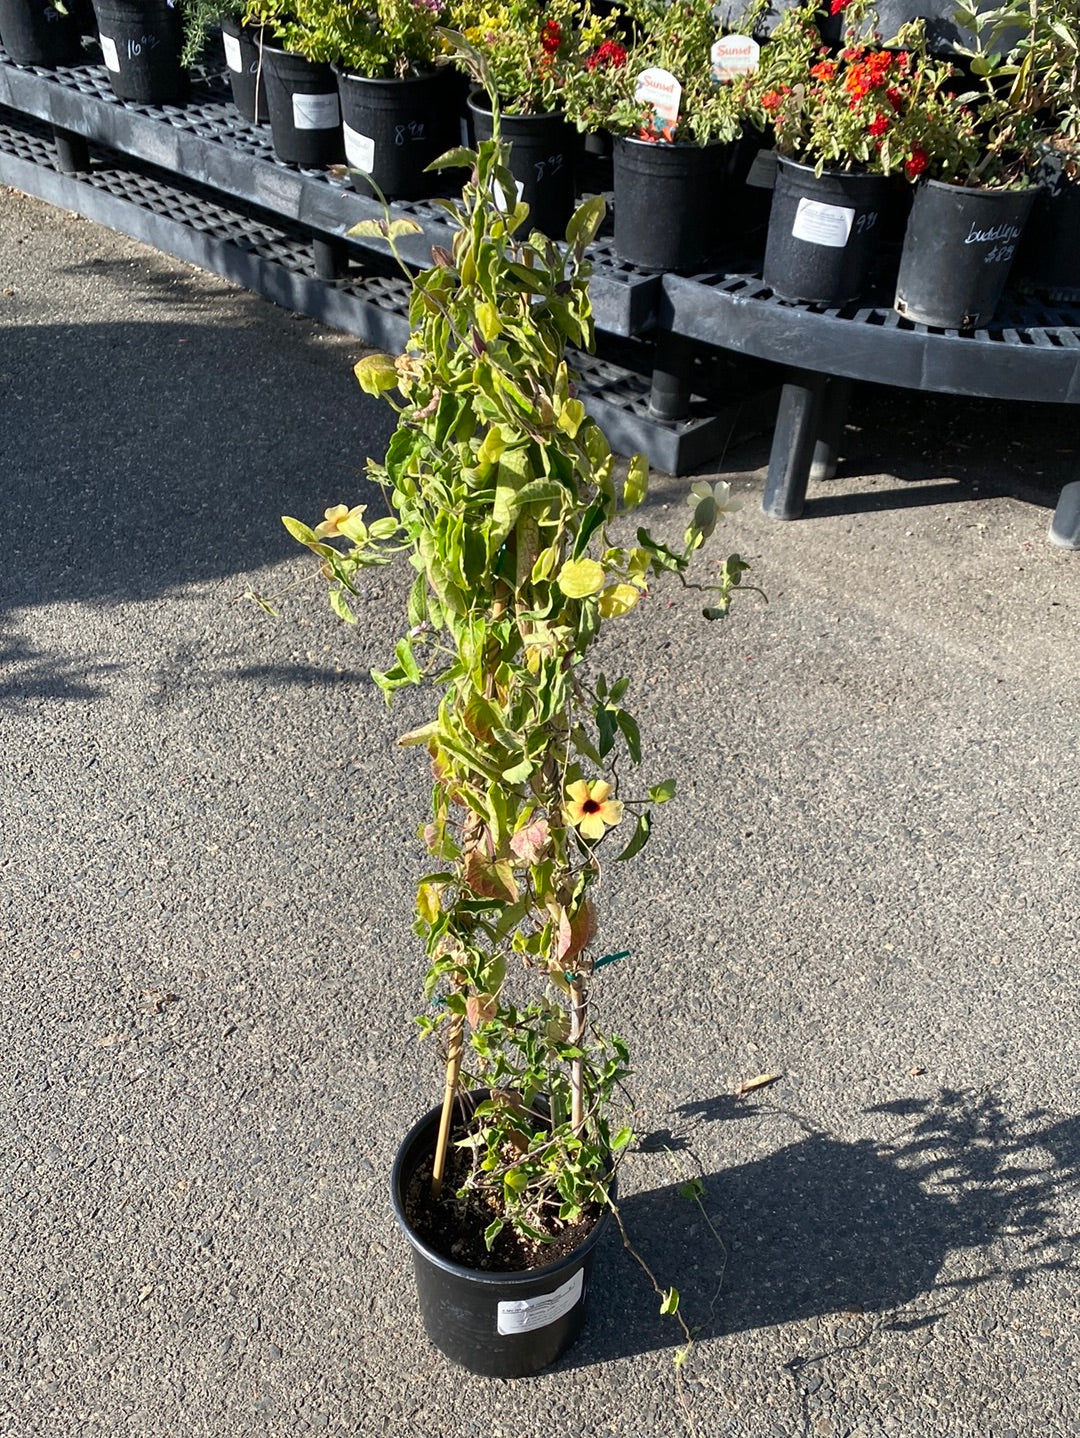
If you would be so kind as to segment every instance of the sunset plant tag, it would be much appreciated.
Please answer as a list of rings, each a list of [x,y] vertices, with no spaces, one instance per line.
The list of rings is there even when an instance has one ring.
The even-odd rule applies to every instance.
[[[717,83],[729,82],[744,74],[752,73],[758,68],[760,49],[759,43],[749,36],[731,34],[720,37],[713,45],[710,53],[713,80]]]
[[[641,72],[636,83],[634,98],[637,103],[650,107],[656,116],[658,130],[674,129],[678,123],[682,90],[680,82],[669,72],[658,67],[652,67]]]
[[[116,42],[111,37],[99,33],[99,39],[105,66],[108,70],[114,73],[119,73],[121,68]]]
[[[305,131],[327,129],[335,129],[340,123],[340,111],[337,93],[309,94],[297,93],[292,98],[293,121],[295,129]]]
[[[240,42],[236,36],[223,31],[223,39],[227,66],[230,71],[239,74],[243,72],[243,63]]]
[[[345,124],[343,130],[346,158],[351,166],[367,173],[373,171],[375,158],[375,143],[374,139],[359,132]]]
[[[845,248],[851,233],[855,215],[853,208],[832,205],[800,198],[791,232],[793,238],[824,247]]]
[[[497,1309],[497,1332],[501,1335],[517,1334],[538,1329],[555,1322],[575,1306],[582,1294],[584,1283],[584,1272],[579,1270],[572,1278],[551,1293],[516,1301],[499,1301]]]

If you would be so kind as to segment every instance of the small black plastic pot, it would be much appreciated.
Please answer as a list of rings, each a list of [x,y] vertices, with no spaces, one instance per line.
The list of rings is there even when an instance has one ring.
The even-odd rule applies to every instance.
[[[621,259],[642,269],[692,273],[703,268],[718,249],[726,188],[725,179],[732,148],[726,144],[699,145],[648,141],[618,136],[613,144],[614,199],[614,248]]]
[[[886,177],[875,174],[826,170],[818,177],[813,167],[779,156],[763,266],[763,282],[782,298],[836,307],[858,300],[866,289],[877,252],[890,187]]]
[[[988,190],[929,180],[917,185],[901,254],[894,309],[903,317],[935,328],[965,330],[988,324],[1001,300],[1016,250],[1038,192],[1034,185],[1022,190]]]
[[[454,1363],[477,1375],[510,1378],[532,1375],[554,1363],[578,1336],[584,1319],[594,1253],[610,1216],[605,1209],[581,1245],[572,1253],[544,1267],[512,1272],[492,1272],[471,1269],[445,1258],[425,1243],[408,1222],[405,1200],[411,1179],[419,1165],[434,1152],[441,1110],[435,1107],[409,1131],[396,1157],[391,1176],[391,1194],[395,1217],[411,1248],[419,1304],[425,1330],[432,1344]]]
[[[369,174],[387,199],[410,199],[431,195],[441,186],[440,172],[428,173],[426,167],[459,142],[459,121],[456,107],[455,74],[448,66],[421,74],[399,78],[373,78],[336,70],[341,105],[346,159],[351,169]],[[355,188],[369,190],[360,174],[350,176]]]
[[[0,0],[0,40],[11,61],[17,65],[51,69],[76,63],[81,57],[80,31],[71,13],[63,14],[48,0]]]
[[[188,77],[180,62],[183,45],[182,13],[179,5],[169,5],[166,0],[93,0],[104,62],[114,93],[121,100],[145,104],[180,104],[188,94]]]
[[[261,48],[262,28],[245,26],[235,16],[223,16],[220,20],[227,68],[234,104],[243,117],[256,124],[265,124],[269,120]]]
[[[1035,201],[1017,256],[1015,271],[1020,289],[1046,295],[1051,301],[1073,303],[1080,300],[1080,181],[1069,174],[1060,155],[1051,152],[1039,167],[1038,176],[1042,187]]]
[[[343,161],[344,152],[337,82],[330,65],[315,62],[270,43],[263,35],[262,58],[273,150],[280,160],[304,168],[319,169]]]
[[[517,184],[520,198],[528,204],[530,212],[524,228],[526,232],[534,228],[553,239],[562,239],[575,206],[576,184],[575,158],[579,142],[578,135],[559,112],[519,115],[500,112],[501,139],[510,143],[509,168]],[[468,108],[477,141],[493,138],[493,119],[490,101],[485,93],[476,89],[469,97]],[[505,201],[510,205],[516,197],[508,196]]]

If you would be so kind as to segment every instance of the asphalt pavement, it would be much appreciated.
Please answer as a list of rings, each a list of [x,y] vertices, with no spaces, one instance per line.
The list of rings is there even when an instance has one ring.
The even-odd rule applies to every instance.
[[[462,1376],[426,1344],[415,1308],[407,1249],[391,1220],[387,1174],[403,1131],[439,1098],[433,1052],[412,1037],[423,963],[409,921],[426,787],[422,764],[393,741],[424,709],[415,694],[388,712],[367,671],[388,661],[404,610],[408,572],[375,571],[354,629],[333,618],[278,517],[372,499],[361,469],[389,437],[389,417],[351,378],[359,344],[72,216],[0,190],[0,1280],[0,1434],[5,1438],[287,1438],[303,1434],[459,1437],[1058,1438],[1080,1433],[1080,1107],[1078,810],[1080,806],[1080,555],[1045,543],[1057,488],[1080,472],[1074,412],[857,391],[838,479],[813,489],[805,520],[781,525],[760,515],[765,440],[745,444],[718,467],[745,502],[713,544],[746,555],[767,600],[746,593],[723,625],[706,625],[693,592],[660,588],[605,644],[607,673],[630,675],[652,777],[679,781],[640,860],[605,877],[603,935],[630,957],[606,969],[598,1000],[634,1051],[638,1144],[621,1173],[628,1233],[699,1335],[677,1371],[678,1331],[614,1236],[600,1247],[588,1328],[553,1372],[515,1383]],[[659,534],[681,534],[686,481],[656,477],[646,518]],[[781,1077],[741,1099],[736,1086],[763,1072]],[[244,595],[280,594],[276,621]]]

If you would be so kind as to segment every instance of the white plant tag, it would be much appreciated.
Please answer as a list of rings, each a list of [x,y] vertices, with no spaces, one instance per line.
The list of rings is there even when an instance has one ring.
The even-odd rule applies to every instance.
[[[352,167],[370,173],[374,169],[375,153],[375,144],[374,139],[354,130],[345,123],[343,127],[344,141],[347,161]]]
[[[772,149],[763,149],[756,154],[749,169],[745,182],[747,186],[756,188],[771,189],[775,188],[775,181],[777,166],[777,152]]]
[[[99,34],[104,63],[107,69],[114,73],[120,73],[121,68],[116,43],[112,38],[103,34]]]
[[[658,67],[653,67],[641,72],[637,81],[634,94],[635,102],[652,108],[662,128],[675,127],[678,121],[682,90],[680,82],[669,72]]]
[[[510,1335],[538,1329],[549,1325],[570,1311],[577,1302],[583,1290],[584,1274],[580,1268],[573,1277],[551,1293],[524,1300],[499,1302],[497,1314],[497,1330],[500,1335]]]
[[[760,45],[750,36],[731,34],[719,38],[713,45],[710,54],[713,78],[716,83],[728,82],[741,75],[751,73],[759,67]]]
[[[850,235],[855,215],[854,208],[836,206],[801,198],[798,204],[795,220],[791,231],[792,237],[816,245],[834,248],[844,248]]]
[[[511,207],[507,200],[505,193],[497,178],[493,183],[494,197],[498,208],[505,213],[509,213]],[[516,193],[515,202],[520,201],[523,193],[524,185],[522,181],[516,179],[515,184]]]
[[[339,101],[337,93],[321,94],[307,94],[295,93],[292,98],[292,104],[294,125],[297,130],[310,130],[333,129],[338,126],[340,119]]]
[[[468,148],[470,145],[469,126],[467,118],[463,114],[460,118],[459,124],[460,140],[462,148]]]
[[[243,73],[243,66],[240,43],[238,37],[224,32],[223,37],[227,68],[237,74]]]

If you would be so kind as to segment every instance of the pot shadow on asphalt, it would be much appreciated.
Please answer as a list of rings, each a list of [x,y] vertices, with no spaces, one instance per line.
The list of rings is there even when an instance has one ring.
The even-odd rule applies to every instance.
[[[296,323],[252,297],[255,314],[231,295],[223,320],[207,323],[204,312],[190,322],[157,322],[155,300],[140,299],[151,318],[140,322],[15,326],[0,330],[0,445],[3,451],[0,517],[8,548],[0,586],[0,612],[66,602],[110,603],[153,600],[191,583],[231,583],[274,563],[302,554],[280,523],[283,513],[314,523],[329,504],[366,502],[376,515],[386,512],[382,492],[363,473],[367,456],[382,457],[393,426],[391,410],[361,392],[350,367],[365,347]]]
[[[936,1099],[911,1099],[869,1110],[911,1123],[895,1142],[841,1141],[791,1115],[805,1135],[768,1156],[700,1177],[700,1204],[685,1185],[696,1178],[691,1136],[661,1135],[657,1147],[671,1149],[676,1182],[619,1201],[629,1238],[662,1287],[678,1288],[682,1316],[699,1338],[728,1335],[828,1315],[879,1315],[878,1327],[903,1331],[931,1325],[950,1309],[953,1293],[994,1279],[1019,1288],[1039,1273],[1062,1270],[1073,1264],[1072,1245],[1058,1220],[1063,1198],[1080,1180],[1080,1117],[1059,1117],[1040,1109],[1013,1120],[991,1094],[943,1090]],[[558,1366],[569,1369],[680,1345],[683,1336],[675,1320],[663,1317],[647,1279],[613,1232],[597,1250],[586,1330]],[[697,1123],[751,1119],[766,1110],[728,1096],[687,1105],[681,1115]],[[974,1273],[941,1277],[947,1257],[961,1250],[986,1250]],[[1021,1251],[1021,1261],[1011,1264],[996,1241],[1007,1229],[1010,1253]]]

